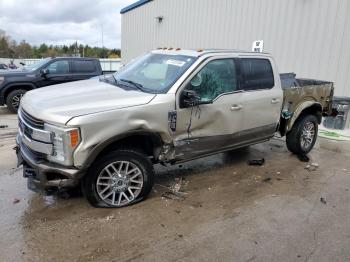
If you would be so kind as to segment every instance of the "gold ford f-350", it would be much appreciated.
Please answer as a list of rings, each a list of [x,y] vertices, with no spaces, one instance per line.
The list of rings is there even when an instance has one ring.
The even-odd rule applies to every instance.
[[[23,164],[23,171],[30,189],[50,192],[80,185],[88,201],[96,207],[121,207],[135,203],[145,198],[152,188],[154,172],[153,165],[157,163],[173,164],[270,140],[276,133],[286,137],[288,150],[296,154],[307,154],[314,146],[322,116],[331,114],[333,84],[329,82],[290,78],[279,74],[272,56],[268,54],[226,50],[171,50],[152,51],[132,61],[115,74],[98,78],[63,84],[58,88],[51,86],[27,92],[22,99],[19,111],[19,133],[17,137],[17,147],[18,165]]]

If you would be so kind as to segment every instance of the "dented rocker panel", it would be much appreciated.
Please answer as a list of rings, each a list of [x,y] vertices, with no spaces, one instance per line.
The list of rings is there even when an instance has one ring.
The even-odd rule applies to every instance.
[[[261,142],[270,139],[273,135],[276,129],[276,124],[272,124],[265,126],[241,131],[231,134],[212,136],[206,136],[194,138],[187,138],[175,141],[171,144],[164,145],[163,150],[160,156],[160,160],[167,162],[182,162],[197,158],[202,156],[230,150]]]

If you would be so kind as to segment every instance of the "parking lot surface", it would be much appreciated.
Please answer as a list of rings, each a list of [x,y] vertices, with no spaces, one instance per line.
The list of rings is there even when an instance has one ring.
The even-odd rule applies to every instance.
[[[172,167],[156,167],[156,183],[150,196],[147,200],[133,206],[119,209],[97,209],[90,206],[81,195],[71,196],[66,199],[58,196],[43,196],[29,191],[26,187],[26,181],[22,176],[22,169],[16,167],[16,158],[13,150],[17,124],[16,116],[0,107],[0,160],[0,261],[350,261],[350,166],[349,155],[316,148],[310,154],[310,163],[304,163],[288,152],[283,141],[277,139],[247,148],[208,157]],[[266,163],[262,166],[249,166],[246,161],[264,157]]]

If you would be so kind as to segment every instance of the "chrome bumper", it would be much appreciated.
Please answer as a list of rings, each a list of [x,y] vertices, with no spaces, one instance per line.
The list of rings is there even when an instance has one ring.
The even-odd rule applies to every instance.
[[[28,178],[28,188],[34,191],[46,191],[63,188],[76,186],[78,184],[83,172],[81,170],[74,168],[69,168],[58,165],[39,158],[34,154],[32,153],[30,149],[26,147],[25,138],[19,134],[16,138],[18,159],[23,159],[23,163],[18,163],[23,165],[23,176]]]

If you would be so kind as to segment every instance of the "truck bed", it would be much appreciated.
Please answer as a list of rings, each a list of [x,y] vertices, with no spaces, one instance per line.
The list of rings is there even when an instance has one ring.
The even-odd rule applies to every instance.
[[[283,103],[282,112],[295,112],[298,106],[301,102],[308,101],[317,101],[321,105],[323,110],[323,114],[327,115],[331,114],[332,110],[332,99],[334,91],[334,84],[333,82],[311,79],[296,78],[294,73],[288,73],[280,75],[283,92]]]

